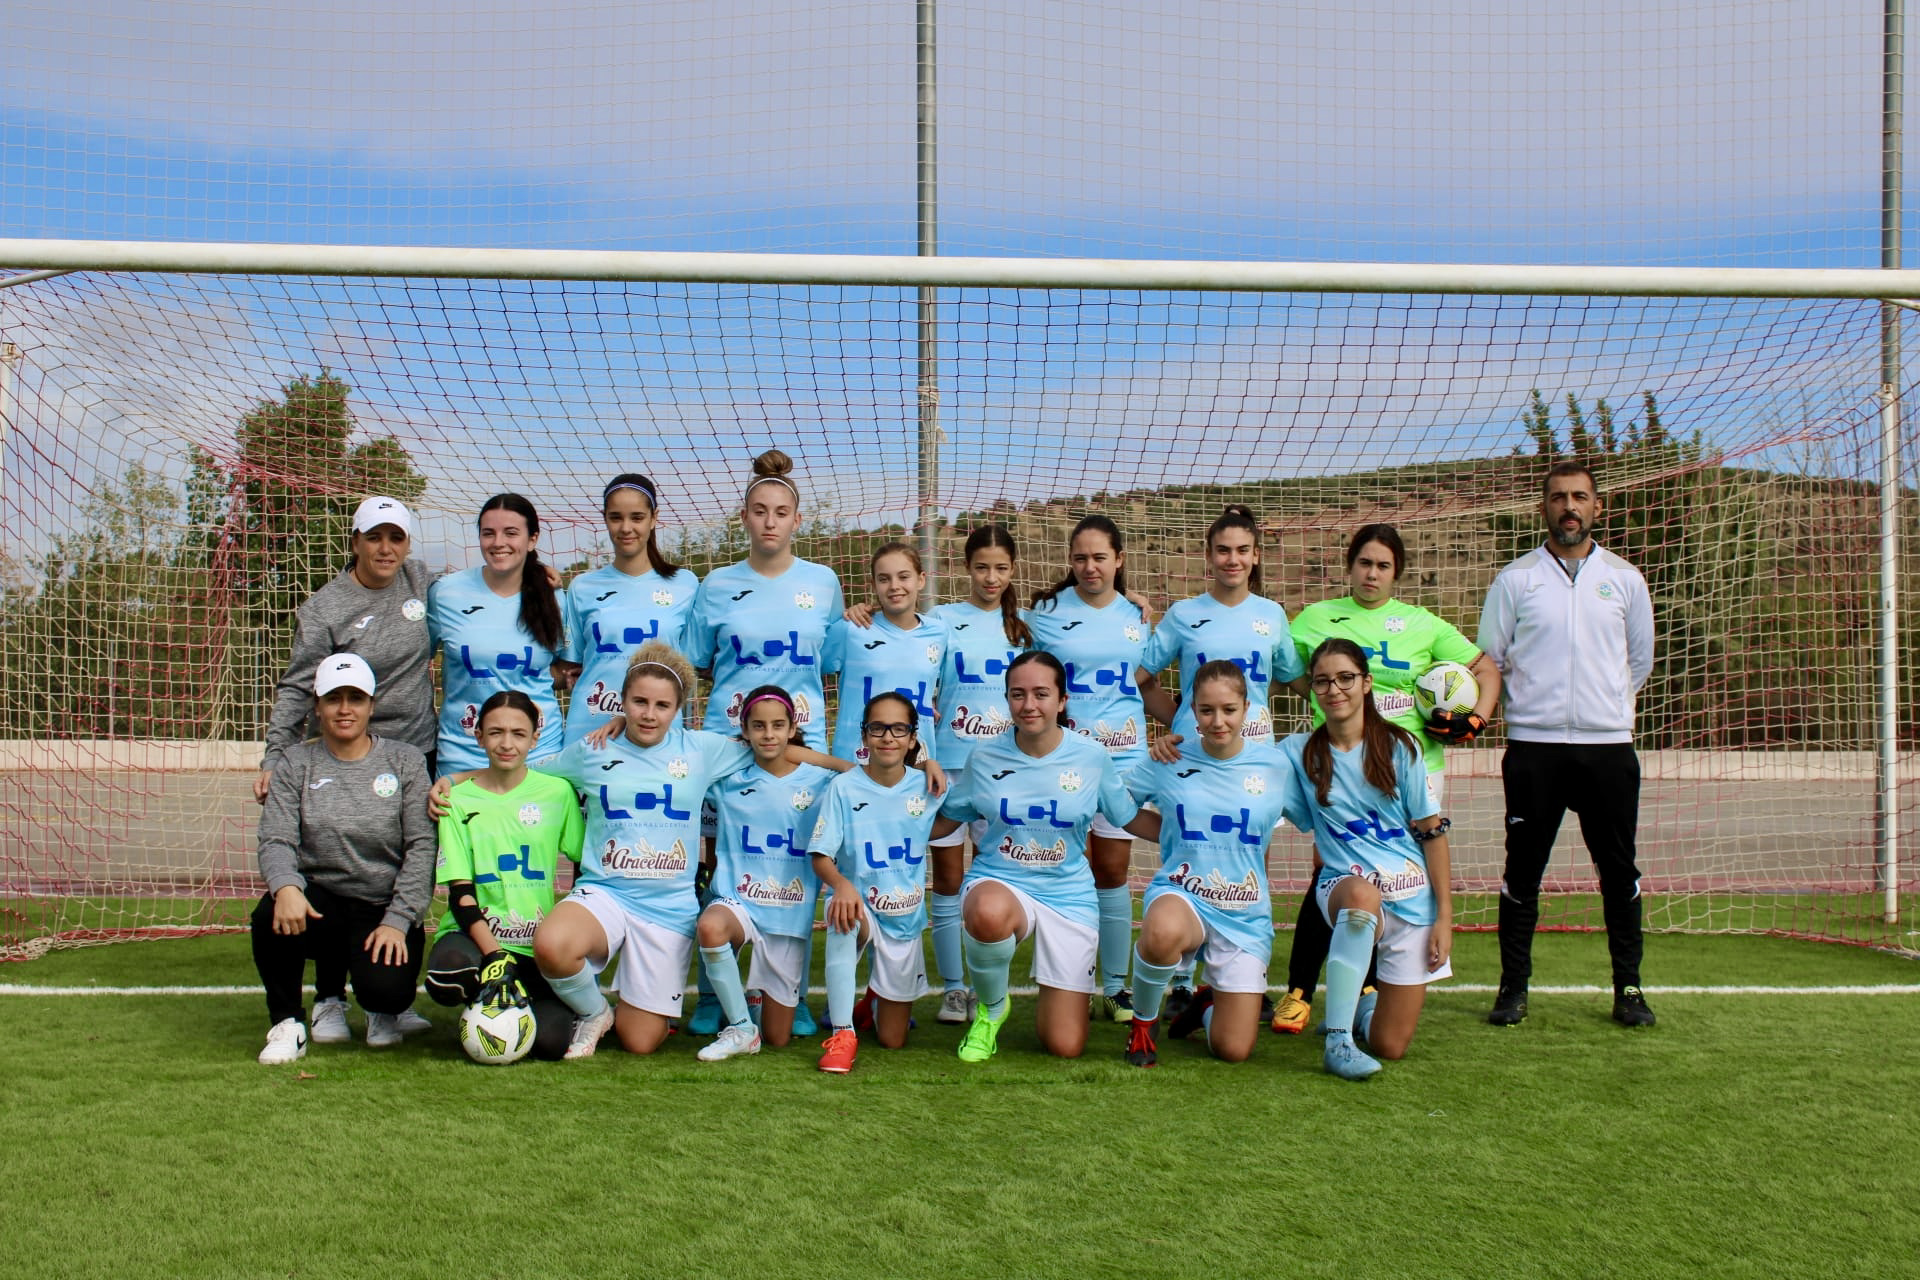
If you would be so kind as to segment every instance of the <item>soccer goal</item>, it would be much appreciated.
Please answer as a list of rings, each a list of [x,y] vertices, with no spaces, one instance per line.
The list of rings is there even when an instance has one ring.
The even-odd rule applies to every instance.
[[[1598,538],[1640,567],[1655,594],[1659,657],[1637,711],[1646,782],[1639,833],[1650,929],[1770,932],[1918,950],[1893,838],[1916,812],[1910,744],[1919,659],[1913,540],[1890,562],[1886,505],[1912,531],[1913,437],[1884,383],[1885,293],[1920,291],[1903,273],[1419,267],[486,251],[10,241],[0,256],[26,273],[0,280],[3,591],[0,602],[0,952],[234,925],[256,892],[250,782],[296,604],[343,566],[348,513],[368,491],[402,496],[422,517],[414,552],[436,570],[473,564],[472,515],[491,493],[521,491],[541,510],[545,558],[569,573],[606,561],[596,497],[615,471],[642,470],[660,482],[668,552],[701,574],[741,554],[735,512],[751,456],[776,445],[797,459],[805,522],[800,553],[831,565],[859,599],[872,547],[894,535],[922,540],[941,600],[965,590],[960,543],[988,520],[1015,533],[1021,597],[1062,574],[1067,530],[1085,512],[1105,511],[1124,531],[1129,582],[1157,605],[1206,589],[1201,534],[1226,502],[1246,502],[1262,519],[1263,588],[1289,609],[1346,592],[1345,539],[1373,520],[1398,525],[1410,551],[1397,593],[1472,631],[1497,568],[1540,541],[1539,480],[1552,459],[1589,459],[1607,503]],[[1490,926],[1502,854],[1498,734],[1448,758],[1461,925]],[[1548,926],[1598,927],[1591,875],[1570,820],[1548,875]],[[1277,889],[1309,877],[1307,841],[1283,834],[1270,861]],[[1902,762],[1885,736],[1890,706],[1903,718]]]

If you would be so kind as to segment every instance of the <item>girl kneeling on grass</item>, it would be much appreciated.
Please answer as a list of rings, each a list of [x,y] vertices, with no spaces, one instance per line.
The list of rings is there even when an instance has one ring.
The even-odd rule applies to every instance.
[[[1290,764],[1286,817],[1303,831],[1311,829],[1322,866],[1315,884],[1316,899],[1334,934],[1327,958],[1325,1069],[1348,1080],[1364,1079],[1381,1070],[1381,1063],[1357,1046],[1358,1037],[1380,1058],[1403,1058],[1417,1026],[1427,984],[1451,976],[1450,858],[1443,820],[1429,790],[1421,752],[1409,733],[1385,719],[1375,705],[1366,655],[1354,641],[1336,636],[1320,643],[1308,663],[1312,694],[1326,720],[1318,729],[1287,738],[1280,748]],[[1378,1002],[1361,996],[1370,958],[1378,961]]]
[[[425,937],[419,921],[431,901],[435,843],[426,801],[430,784],[423,754],[411,745],[369,734],[376,684],[372,668],[358,655],[340,654],[321,660],[314,681],[314,709],[321,737],[289,748],[275,761],[259,828],[259,864],[268,889],[251,916],[252,950],[268,1003],[271,1030],[257,1060],[264,1064],[290,1063],[306,1055],[308,1036],[303,1019],[302,981],[306,961],[348,971],[359,1004],[368,1012],[367,1043],[380,1048],[401,1042],[401,1014],[410,1012]]]
[[[758,1052],[763,1040],[779,1048],[802,1032],[795,1022],[806,992],[819,881],[807,852],[807,834],[835,772],[819,765],[795,763],[787,757],[790,748],[805,746],[791,698],[777,686],[761,685],[746,694],[739,714],[754,763],[722,780],[709,794],[715,821],[715,867],[710,897],[696,926],[704,976],[712,986],[725,1021],[717,1038],[699,1051],[700,1061],[714,1061]],[[745,985],[762,992],[758,1030],[754,1027],[739,971],[738,949],[750,943],[753,949]]]
[[[853,1010],[859,952],[872,947],[869,988],[874,996],[874,1033],[884,1048],[901,1048],[907,1040],[912,1002],[927,992],[922,937],[928,924],[924,888],[929,834],[939,810],[922,775],[910,767],[919,758],[919,713],[912,700],[896,692],[885,692],[866,702],[860,732],[866,763],[834,779],[808,845],[816,872],[832,893],[827,906],[826,974],[831,1032],[819,1062],[820,1070],[843,1075],[853,1067],[858,1047]]]
[[[583,820],[575,792],[562,778],[528,769],[526,760],[539,738],[540,712],[529,697],[517,690],[500,690],[481,705],[475,734],[490,764],[454,787],[447,798],[451,809],[439,822],[438,882],[447,886],[449,906],[426,964],[425,986],[438,1004],[457,1007],[477,1000],[485,986],[518,984],[531,1002],[537,1030],[531,1055],[545,1060],[561,1059],[570,1042],[574,1017],[532,963],[534,932],[554,906],[555,880],[562,856],[578,865],[582,854]]]

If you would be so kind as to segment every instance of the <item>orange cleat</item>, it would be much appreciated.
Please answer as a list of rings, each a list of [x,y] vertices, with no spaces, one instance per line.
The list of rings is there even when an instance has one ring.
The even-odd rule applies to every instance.
[[[857,1055],[857,1035],[852,1029],[844,1028],[832,1033],[826,1040],[818,1065],[821,1071],[836,1074],[846,1074],[853,1068]]]

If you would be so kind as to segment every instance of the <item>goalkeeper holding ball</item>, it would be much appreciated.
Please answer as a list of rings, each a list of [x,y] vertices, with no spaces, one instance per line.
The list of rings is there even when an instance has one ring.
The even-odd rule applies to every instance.
[[[1505,675],[1508,746],[1501,765],[1506,808],[1506,858],[1498,910],[1502,981],[1489,1021],[1498,1026],[1515,1026],[1525,1018],[1541,880],[1566,809],[1573,808],[1599,878],[1614,981],[1613,1019],[1627,1026],[1650,1026],[1656,1021],[1639,988],[1642,932],[1635,840],[1641,770],[1631,741],[1636,695],[1650,674],[1653,658],[1653,617],[1646,581],[1629,563],[1593,543],[1590,529],[1603,508],[1591,470],[1579,462],[1561,462],[1546,473],[1541,509],[1548,536],[1546,543],[1503,569],[1490,588],[1480,619],[1479,645]]]
[[[562,1059],[570,1042],[575,1017],[530,961],[534,930],[555,904],[555,875],[562,855],[578,864],[584,836],[582,812],[570,783],[527,768],[527,757],[539,739],[539,710],[525,693],[503,689],[489,697],[480,710],[475,734],[489,765],[453,787],[448,798],[449,810],[439,821],[438,883],[448,886],[449,907],[427,961],[426,988],[436,1002],[449,1006],[475,1004],[487,1009],[531,1002],[536,1028],[531,1056],[552,1061]]]

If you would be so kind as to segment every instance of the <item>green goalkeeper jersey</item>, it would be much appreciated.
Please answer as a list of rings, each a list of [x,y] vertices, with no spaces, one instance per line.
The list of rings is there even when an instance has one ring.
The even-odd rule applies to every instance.
[[[523,956],[531,956],[534,930],[555,904],[555,875],[562,855],[577,863],[582,851],[584,823],[577,795],[568,781],[530,769],[521,784],[505,795],[487,791],[470,778],[453,787],[449,797],[450,810],[438,825],[439,849],[436,879],[440,885],[471,880],[489,928],[502,947]],[[450,910],[442,919],[436,938],[458,929]]]
[[[1306,606],[1289,626],[1303,667],[1316,647],[1328,638],[1341,637],[1354,641],[1367,654],[1374,685],[1374,702],[1384,717],[1412,733],[1422,745],[1427,772],[1439,772],[1445,765],[1442,745],[1426,733],[1424,718],[1414,705],[1413,682],[1434,662],[1449,661],[1470,664],[1480,652],[1459,630],[1424,608],[1391,599],[1371,610],[1349,596]],[[1314,703],[1312,720],[1316,728],[1324,719]]]

